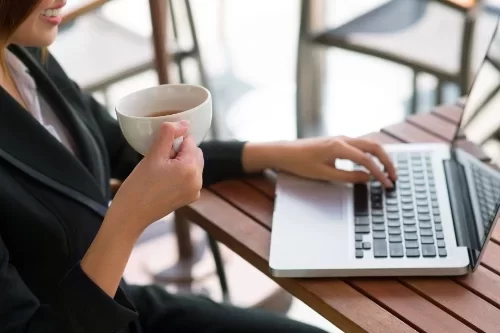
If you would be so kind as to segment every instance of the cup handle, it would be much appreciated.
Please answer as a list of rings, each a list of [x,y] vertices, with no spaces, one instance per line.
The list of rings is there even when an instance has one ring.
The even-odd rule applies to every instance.
[[[180,147],[183,142],[183,136],[182,136],[175,138],[173,144],[173,148],[176,153],[178,153],[180,149]]]

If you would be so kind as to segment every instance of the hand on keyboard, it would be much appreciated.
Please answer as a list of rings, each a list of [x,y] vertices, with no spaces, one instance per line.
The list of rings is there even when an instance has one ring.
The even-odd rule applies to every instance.
[[[393,183],[397,177],[395,168],[391,160],[380,144],[368,140],[347,138],[348,137],[330,137],[328,138],[314,138],[297,140],[284,144],[280,149],[276,149],[275,159],[276,159],[277,168],[305,178],[334,181],[338,181],[354,183],[367,183],[372,177],[376,179],[387,188],[393,188]],[[361,170],[348,171],[336,168],[335,163],[336,159],[344,159],[353,161],[356,164],[364,168]]]

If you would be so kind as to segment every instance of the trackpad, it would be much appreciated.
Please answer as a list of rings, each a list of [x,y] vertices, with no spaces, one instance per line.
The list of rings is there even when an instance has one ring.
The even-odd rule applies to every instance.
[[[280,248],[289,252],[295,265],[299,264],[303,266],[306,262],[308,267],[323,267],[327,262],[331,263],[335,256],[348,250],[348,234],[349,225],[348,221],[351,193],[351,188],[347,185],[313,181],[303,179],[289,175],[280,173],[277,182],[277,196],[273,224],[273,242],[278,243]]]

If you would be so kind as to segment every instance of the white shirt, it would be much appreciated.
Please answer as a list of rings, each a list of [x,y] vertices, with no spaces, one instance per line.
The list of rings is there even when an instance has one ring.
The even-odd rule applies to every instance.
[[[6,60],[9,67],[15,83],[28,110],[39,123],[73,154],[75,153],[76,146],[69,132],[54,112],[52,108],[38,91],[34,80],[29,73],[27,67],[11,52],[7,50],[6,55]]]

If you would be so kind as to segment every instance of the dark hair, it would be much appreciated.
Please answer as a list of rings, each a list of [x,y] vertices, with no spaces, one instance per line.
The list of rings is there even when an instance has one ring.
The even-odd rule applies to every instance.
[[[0,46],[3,48],[8,44],[9,40],[18,27],[24,22],[35,9],[41,0],[0,0]],[[4,69],[4,54],[3,50],[0,53],[0,63]]]

